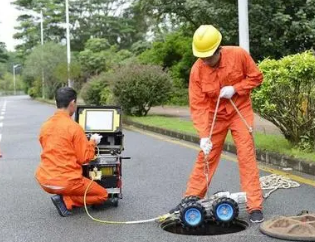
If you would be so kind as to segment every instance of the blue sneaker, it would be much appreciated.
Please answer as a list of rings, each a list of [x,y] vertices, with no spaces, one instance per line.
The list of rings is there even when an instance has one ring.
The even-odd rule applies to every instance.
[[[57,195],[55,195],[51,197],[51,199],[53,203],[57,209],[59,214],[61,215],[59,216],[65,217],[70,216],[72,213],[67,209],[62,197],[63,196]]]

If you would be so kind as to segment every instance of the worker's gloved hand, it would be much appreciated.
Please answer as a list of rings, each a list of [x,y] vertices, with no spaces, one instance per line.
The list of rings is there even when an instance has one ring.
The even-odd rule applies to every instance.
[[[91,135],[90,140],[94,140],[94,141],[97,146],[100,142],[102,138],[102,136],[96,133]]]
[[[201,138],[200,143],[200,147],[203,151],[205,155],[208,155],[210,152],[213,146],[212,143],[209,138]]]
[[[232,86],[226,86],[222,88],[220,92],[220,98],[222,98],[231,99],[232,97],[235,93],[235,88]]]

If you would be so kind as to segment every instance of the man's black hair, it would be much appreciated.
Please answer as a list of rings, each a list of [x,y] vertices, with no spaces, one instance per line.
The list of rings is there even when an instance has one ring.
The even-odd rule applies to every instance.
[[[220,44],[219,46],[216,50],[213,55],[215,55],[219,53],[222,48]]]
[[[60,87],[56,92],[55,97],[57,108],[67,108],[72,100],[77,100],[77,94],[75,90],[69,87]]]

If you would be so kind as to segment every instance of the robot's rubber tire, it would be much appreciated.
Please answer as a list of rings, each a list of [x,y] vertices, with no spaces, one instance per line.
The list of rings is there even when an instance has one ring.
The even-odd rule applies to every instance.
[[[181,204],[180,215],[180,219],[181,223],[184,228],[195,229],[201,227],[204,223],[206,213],[205,209],[201,204],[196,201],[189,201],[191,202],[183,203]]]
[[[195,202],[201,199],[200,197],[196,196],[186,196],[188,197],[184,197],[181,201],[179,205],[179,209],[180,209],[184,206],[183,205],[191,202]]]
[[[115,197],[116,198],[113,198],[112,197],[111,202],[114,207],[118,207],[119,201],[119,199]]]
[[[221,224],[226,225],[230,224],[234,219],[238,217],[239,211],[239,207],[236,201],[230,198],[222,197],[223,198],[219,198],[215,201],[214,202],[212,206],[213,208],[213,215],[216,221]],[[222,208],[223,209],[225,213],[223,214],[221,213],[220,215],[220,209],[222,212]]]
[[[194,202],[200,200],[200,197],[196,196],[186,196],[188,197],[184,197],[181,202],[181,204],[185,204],[190,202]]]

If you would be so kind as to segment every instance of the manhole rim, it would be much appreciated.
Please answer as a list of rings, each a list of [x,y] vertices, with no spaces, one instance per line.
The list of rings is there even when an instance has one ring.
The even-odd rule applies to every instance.
[[[160,224],[160,228],[164,231],[168,233],[185,236],[221,236],[234,234],[243,232],[250,227],[250,223],[248,221],[239,219],[236,219],[232,222],[236,225],[240,227],[242,227],[242,229],[236,232],[232,232],[213,234],[188,234],[189,230],[186,230],[187,233],[178,233],[167,230],[167,227],[172,226],[181,226],[181,223],[178,221],[172,220],[168,221],[164,221],[164,222]],[[214,222],[207,223],[208,226],[213,225],[218,226],[215,222]],[[195,230],[194,230],[191,232],[199,232]],[[221,227],[222,230],[225,227]]]

